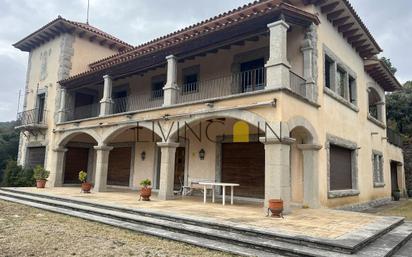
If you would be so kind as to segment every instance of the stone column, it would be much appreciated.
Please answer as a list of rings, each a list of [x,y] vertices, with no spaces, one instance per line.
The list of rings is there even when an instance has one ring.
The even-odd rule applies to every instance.
[[[306,97],[311,100],[316,101],[317,96],[315,93],[315,87],[316,85],[313,76],[313,53],[314,47],[310,38],[307,32],[301,48],[301,51],[303,55],[303,76],[306,81]]]
[[[302,151],[303,155],[303,165],[304,189],[303,204],[311,208],[320,208],[319,189],[319,176],[318,157],[318,153],[322,146],[315,144],[300,144],[296,147]]]
[[[49,179],[49,183],[47,183],[53,187],[60,187],[63,185],[64,169],[65,160],[64,158],[67,151],[67,149],[65,148],[60,147],[53,149],[54,155],[54,157],[50,160],[52,161],[51,165],[52,169],[50,173]]]
[[[267,208],[269,199],[282,199],[284,203],[284,213],[286,214],[290,212],[291,191],[290,160],[290,146],[295,140],[291,138],[284,138],[280,141],[276,138],[260,138],[260,142],[265,143],[265,194],[264,205],[266,210]]]
[[[166,57],[167,63],[167,79],[166,84],[163,89],[164,91],[164,101],[163,106],[167,106],[175,104],[177,100],[178,89],[177,82],[177,61],[175,56],[171,55]]]
[[[109,158],[109,154],[113,147],[103,145],[101,146],[93,146],[96,151],[96,165],[95,180],[94,191],[97,192],[103,192],[106,190],[107,182],[108,166]]]
[[[289,26],[284,20],[280,20],[273,23],[267,25],[269,29],[270,33],[269,38],[269,58],[265,66],[267,75],[267,84],[266,88],[269,89],[284,87],[290,88],[290,65],[287,59],[287,31]]]
[[[61,86],[60,93],[60,104],[58,112],[58,123],[61,123],[66,121],[66,88],[62,87]]]
[[[179,145],[178,143],[168,142],[160,142],[156,144],[161,148],[160,176],[159,190],[158,197],[159,200],[166,200],[173,199],[174,195],[173,191],[174,183],[175,155],[176,149]]]
[[[109,75],[105,75],[103,76],[104,80],[104,86],[103,97],[100,102],[100,112],[99,116],[103,116],[111,114],[113,102],[112,98],[112,79]]]

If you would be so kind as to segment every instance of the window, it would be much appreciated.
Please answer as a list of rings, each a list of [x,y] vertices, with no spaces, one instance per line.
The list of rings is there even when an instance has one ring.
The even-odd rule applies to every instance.
[[[384,185],[383,166],[383,157],[381,153],[375,152],[372,155],[373,173],[373,179],[374,185],[375,187],[382,186]]]
[[[327,56],[325,56],[325,87],[331,89],[331,82],[332,80],[331,75],[331,71],[333,67],[333,61]]]
[[[264,62],[264,58],[261,58],[246,62],[240,64],[241,77],[240,78],[241,88],[241,92],[248,92],[263,89],[265,85]]]
[[[199,91],[199,82],[198,84],[199,76],[199,66],[192,66],[194,67],[190,67],[183,70],[183,81],[182,94],[187,94],[194,93]]]
[[[166,75],[160,75],[152,78],[151,94],[151,98],[154,99],[158,99],[163,97],[164,95],[163,87],[165,86],[166,82]]]
[[[369,113],[370,116],[380,121],[382,121],[383,107],[383,102],[378,92],[374,88],[370,87],[368,90]]]
[[[337,190],[344,190],[353,189],[352,180],[352,154],[353,150],[349,149],[339,146],[330,144],[330,191]]]
[[[349,75],[349,100],[351,103],[356,105],[356,79]]]
[[[338,67],[336,75],[337,75],[337,86],[336,90],[339,95],[344,98],[345,98],[346,82],[346,73],[342,68]]]
[[[45,93],[44,93],[37,95],[37,118],[36,122],[39,123],[43,123],[44,119],[45,99]]]

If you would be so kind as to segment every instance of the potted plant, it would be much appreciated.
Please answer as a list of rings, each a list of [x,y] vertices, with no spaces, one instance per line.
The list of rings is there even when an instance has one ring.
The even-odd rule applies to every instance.
[[[412,198],[412,189],[408,189],[407,192],[409,198]]]
[[[49,176],[50,172],[46,170],[40,165],[36,165],[33,171],[33,176],[36,181],[36,187],[39,188],[45,188],[45,185]]]
[[[397,189],[393,191],[392,194],[394,201],[399,201],[401,196],[401,193],[399,189]]]
[[[147,179],[145,179],[141,181],[140,184],[142,187],[140,190],[140,199],[138,200],[149,201],[150,201],[151,191],[151,180]]]
[[[81,191],[84,193],[90,193],[91,187],[92,189],[92,184],[88,182],[87,181],[87,172],[83,171],[80,171],[79,174],[79,179],[81,183]]]
[[[269,204],[267,216],[269,216],[269,210],[272,214],[271,217],[279,217],[283,218],[283,200],[281,199],[270,199],[269,202]]]

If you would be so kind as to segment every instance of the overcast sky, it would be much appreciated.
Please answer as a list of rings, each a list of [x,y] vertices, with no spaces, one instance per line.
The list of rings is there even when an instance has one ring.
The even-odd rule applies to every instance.
[[[99,28],[133,45],[145,42],[149,40],[239,6],[250,1],[246,0],[205,0],[201,1],[181,0],[90,0],[90,24]],[[15,119],[17,110],[18,93],[24,86],[28,54],[12,47],[12,44],[54,19],[59,15],[71,20],[86,21],[86,12],[87,0],[0,0],[0,121],[6,121]],[[371,0],[351,0],[354,7],[384,51],[383,55],[389,57],[394,65],[398,68],[397,77],[402,83],[408,80],[412,80],[412,70],[411,66],[412,54],[411,48],[412,44],[412,0],[404,0],[381,1]]]

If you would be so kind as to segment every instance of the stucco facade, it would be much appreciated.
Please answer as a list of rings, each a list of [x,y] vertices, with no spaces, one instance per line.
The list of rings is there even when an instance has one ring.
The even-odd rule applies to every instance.
[[[95,191],[106,191],[108,178],[114,160],[109,155],[117,148],[130,148],[129,181],[126,186],[137,190],[142,179],[150,178],[161,199],[172,199],[177,167],[184,167],[180,184],[190,186],[191,182],[201,180],[222,181],[226,174],[227,153],[221,145],[238,142],[234,138],[239,135],[235,128],[238,122],[246,122],[247,142],[257,144],[265,151],[261,159],[264,178],[258,183],[262,188],[262,197],[241,197],[266,203],[269,198],[283,198],[286,211],[290,205],[317,207],[339,207],[387,201],[391,196],[391,162],[396,163],[398,188],[405,191],[402,150],[387,141],[384,109],[379,119],[371,117],[368,93],[371,87],[377,91],[384,107],[385,86],[366,72],[364,59],[327,17],[322,7],[303,1],[293,1],[293,11],[304,12],[306,16],[299,22],[283,13],[267,18],[266,29],[260,33],[246,36],[241,40],[229,42],[217,41],[207,49],[173,55],[173,51],[157,65],[119,76],[110,72],[110,67],[117,68],[114,64],[103,71],[105,76],[79,86],[75,81],[94,73],[100,62],[89,67],[89,63],[114,54],[114,50],[73,34],[64,34],[30,51],[25,110],[36,108],[37,91],[46,90],[47,128],[37,135],[22,136],[19,152],[19,162],[25,166],[27,146],[46,145],[45,168],[51,171],[48,186],[61,186],[65,184],[65,170],[68,152],[80,147],[89,149],[87,167],[90,180],[95,183]],[[331,183],[333,155],[331,148],[335,145],[350,151],[351,187],[343,190],[333,190]],[[58,121],[59,110],[64,113],[76,108],[76,98],[79,93],[94,97],[86,106],[98,106],[101,113],[86,118]],[[326,84],[325,58],[332,58],[337,67],[344,70],[350,84],[341,95]],[[382,153],[383,180],[378,187],[374,180],[374,163],[370,156],[375,152]],[[254,87],[264,78],[264,88],[246,90],[245,74],[252,77]],[[164,82],[162,97],[153,97],[154,85],[158,80]],[[233,91],[234,80],[239,77],[243,88],[241,92]],[[195,75],[194,91],[188,87],[187,75]],[[183,160],[175,157],[178,148],[184,149]],[[42,63],[44,53],[47,57],[46,77]],[[247,70],[246,65],[260,63],[264,65]],[[264,70],[264,75],[256,75],[256,71]],[[114,95],[120,92],[125,95],[119,98]],[[335,78],[334,87],[340,83]],[[205,157],[198,157],[202,150]],[[243,181],[240,174],[236,179]],[[62,94],[60,87],[66,88]]]

